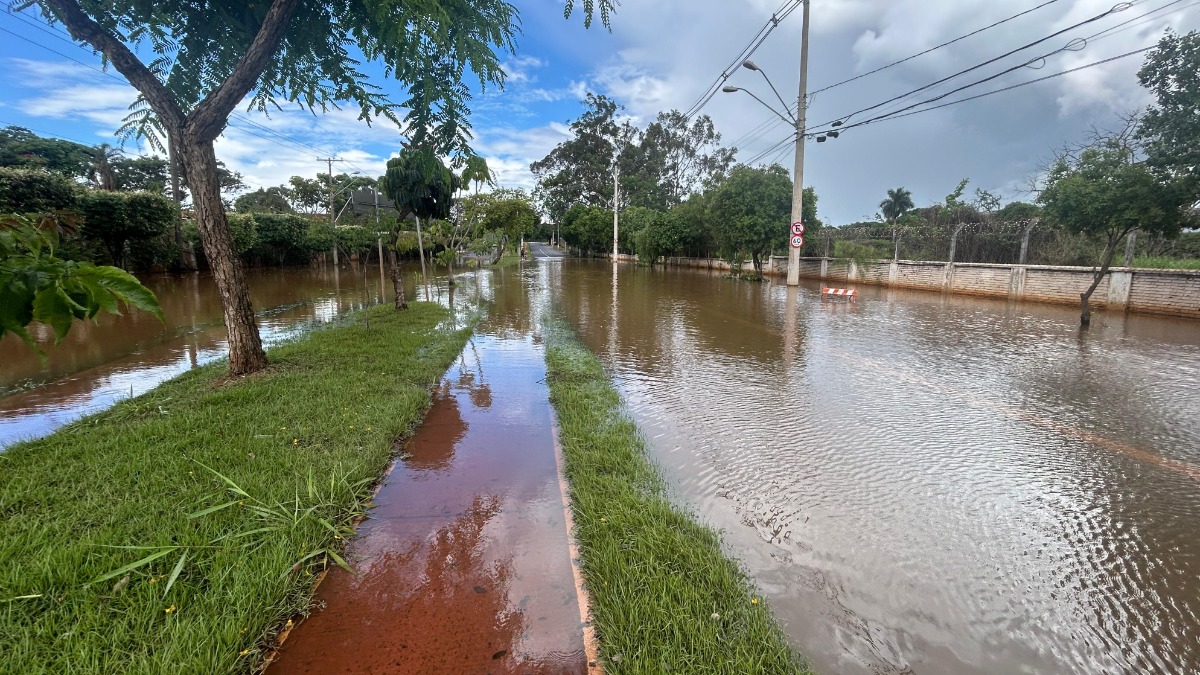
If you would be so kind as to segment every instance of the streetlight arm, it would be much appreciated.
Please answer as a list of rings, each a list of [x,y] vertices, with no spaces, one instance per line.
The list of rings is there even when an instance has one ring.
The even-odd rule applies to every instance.
[[[787,112],[790,119],[785,119],[785,122],[789,121],[794,126],[798,125],[796,119],[792,116],[788,105],[766,75],[765,72],[760,69],[756,68],[757,72],[761,74],[767,82],[770,87],[777,98],[783,106],[783,109]]]
[[[777,115],[783,121],[793,127],[797,124],[795,121],[789,119],[777,111],[772,107],[749,90],[742,88],[732,88],[725,91],[741,91],[749,95],[769,110]]]

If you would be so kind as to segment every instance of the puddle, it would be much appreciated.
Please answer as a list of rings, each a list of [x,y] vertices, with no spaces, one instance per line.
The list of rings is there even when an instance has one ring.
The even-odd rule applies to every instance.
[[[318,610],[293,631],[268,673],[587,673],[584,644],[556,467],[542,350],[527,336],[503,338],[484,336],[472,339],[435,394],[432,408],[376,497],[376,506],[347,551],[356,575],[335,568],[318,589]]]

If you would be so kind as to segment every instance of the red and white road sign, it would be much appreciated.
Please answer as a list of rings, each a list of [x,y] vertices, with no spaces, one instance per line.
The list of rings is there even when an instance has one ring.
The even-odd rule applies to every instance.
[[[803,235],[805,231],[805,227],[803,222],[796,221],[791,224],[791,235]]]
[[[796,234],[791,237],[791,246],[794,248],[801,248],[804,244],[804,237],[800,234]]]

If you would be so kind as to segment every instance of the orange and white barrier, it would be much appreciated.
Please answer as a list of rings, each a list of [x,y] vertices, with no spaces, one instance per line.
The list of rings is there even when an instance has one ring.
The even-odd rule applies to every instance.
[[[848,297],[852,299],[856,298],[859,294],[858,290],[854,289],[835,288],[825,287],[821,291],[823,296],[827,296]]]

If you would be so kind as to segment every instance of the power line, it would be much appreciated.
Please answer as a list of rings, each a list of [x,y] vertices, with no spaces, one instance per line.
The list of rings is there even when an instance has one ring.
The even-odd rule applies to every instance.
[[[936,81],[868,107],[814,126],[821,127],[831,124],[836,121],[844,121],[862,113],[871,111],[929,89],[965,74],[979,69],[1054,38],[1078,28],[1102,19],[1110,15],[1133,6],[1129,1],[1115,5],[1107,11],[1092,17],[993,58],[940,79]],[[1018,67],[1024,67],[1028,63]]]
[[[750,58],[765,41],[780,23],[796,9],[802,5],[805,0],[785,0],[784,4],[779,7],[764,26],[751,40],[748,44],[722,72],[713,83],[685,113],[689,119],[695,115],[712,99],[722,86],[733,74],[743,61]]]
[[[839,130],[843,132],[853,128],[881,121],[887,121],[922,113],[970,101],[1037,83],[1083,70],[1146,52],[1156,47],[1156,45],[1151,45],[1139,49],[1032,80],[1027,81],[976,95],[930,107],[901,114],[882,116],[848,125]]]
[[[813,94],[820,93],[869,76],[901,64],[981,33],[1036,11],[1059,1],[1060,0],[1049,0],[1032,8],[986,26],[915,54],[877,68],[868,72],[843,80],[814,91]]]

